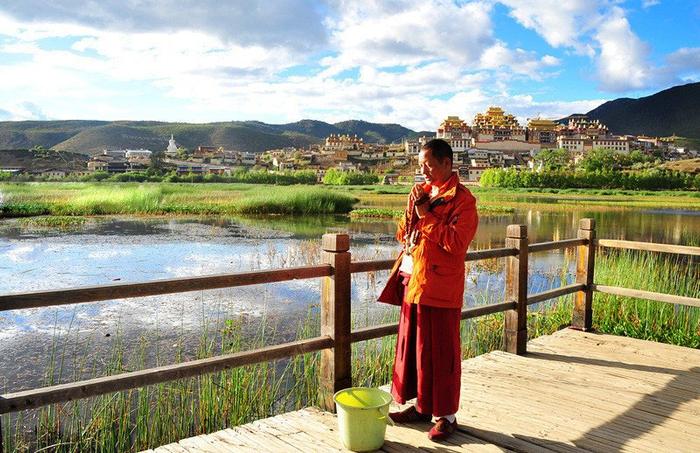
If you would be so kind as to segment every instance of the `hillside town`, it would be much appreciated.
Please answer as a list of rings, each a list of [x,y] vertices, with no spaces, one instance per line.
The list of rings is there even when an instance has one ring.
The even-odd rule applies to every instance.
[[[37,171],[20,167],[0,168],[0,172],[16,174],[28,173],[48,179],[65,177],[70,174],[80,176],[98,172],[110,174],[145,171],[156,163],[160,169],[173,172],[179,175],[229,175],[234,169],[246,168],[276,172],[299,170],[314,170],[320,182],[327,170],[332,169],[347,172],[369,172],[380,174],[384,183],[412,182],[421,178],[416,173],[418,153],[425,142],[434,137],[445,139],[450,143],[455,154],[454,167],[464,182],[477,183],[485,170],[492,168],[519,168],[541,171],[541,165],[535,157],[544,149],[560,149],[568,151],[575,163],[595,149],[605,149],[625,154],[635,150],[657,156],[662,160],[670,161],[696,158],[699,152],[675,145],[675,137],[655,137],[612,134],[606,125],[585,115],[571,115],[565,122],[538,118],[529,119],[524,126],[511,114],[496,106],[492,106],[482,113],[477,113],[470,124],[457,116],[447,116],[438,126],[434,134],[388,144],[368,143],[356,135],[342,134],[331,134],[320,143],[310,145],[304,149],[292,147],[265,150],[258,153],[240,151],[202,144],[191,150],[180,147],[172,134],[165,150],[128,149],[104,150],[88,159],[85,168],[72,170],[53,168]]]

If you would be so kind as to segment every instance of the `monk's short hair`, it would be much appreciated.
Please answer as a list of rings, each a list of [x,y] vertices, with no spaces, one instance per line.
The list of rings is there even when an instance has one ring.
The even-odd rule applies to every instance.
[[[431,139],[422,146],[422,149],[430,150],[435,158],[442,162],[444,158],[448,158],[453,163],[453,151],[449,143],[442,139]]]

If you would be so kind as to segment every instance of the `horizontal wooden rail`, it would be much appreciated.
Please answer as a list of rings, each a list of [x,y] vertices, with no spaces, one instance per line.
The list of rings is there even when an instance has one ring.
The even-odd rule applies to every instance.
[[[468,252],[466,256],[466,261],[476,261],[486,259],[503,257],[514,256],[518,254],[517,250],[513,248],[503,247],[505,248],[499,248],[483,250]]]
[[[229,368],[285,358],[329,348],[333,346],[333,340],[329,337],[325,336],[265,347],[260,349],[224,355],[115,375],[7,394],[0,396],[0,414],[41,407],[49,404],[68,401],[175,380],[223,370]]]
[[[391,259],[389,260],[356,261],[351,263],[350,268],[350,273],[358,273],[391,269],[396,260]],[[512,256],[516,254],[515,249],[509,248],[497,248],[493,249],[483,250],[468,252],[465,258],[465,261],[476,261],[486,259]]]
[[[528,251],[532,253],[572,247],[583,245],[587,245],[588,241],[587,239],[566,239],[568,240],[563,240],[530,244],[528,247]]]
[[[395,334],[398,332],[398,323],[390,323],[377,326],[368,327],[351,331],[351,342],[358,342]],[[504,302],[502,303],[492,304],[465,309],[461,313],[461,319],[468,319],[495,313],[501,312],[512,309],[516,306],[516,302]]]
[[[689,255],[700,256],[700,247],[686,246],[645,242],[641,242],[621,240],[601,239],[595,241],[595,244],[601,247],[624,249],[642,250],[645,251],[662,252]]]
[[[319,266],[297,267],[283,269],[192,277],[172,279],[155,280],[146,282],[109,284],[48,291],[39,291],[0,295],[0,311],[41,307],[116,299],[148,296],[241,286],[322,277],[331,275],[331,268],[328,264]]]
[[[505,311],[515,309],[517,305],[515,301],[508,301],[495,304],[492,304],[474,307],[463,310],[461,314],[461,319],[469,319],[487,315]]]
[[[585,289],[586,285],[582,283],[575,283],[535,294],[527,297],[527,305],[531,305],[547,300],[574,293]]]
[[[620,287],[601,285],[596,285],[593,285],[594,291],[614,295],[636,298],[687,306],[700,307],[700,298],[695,298],[647,291]]]
[[[395,262],[394,258],[389,260],[381,260],[363,261],[359,261],[351,262],[350,267],[350,273],[358,273],[374,271],[386,270],[391,269]]]

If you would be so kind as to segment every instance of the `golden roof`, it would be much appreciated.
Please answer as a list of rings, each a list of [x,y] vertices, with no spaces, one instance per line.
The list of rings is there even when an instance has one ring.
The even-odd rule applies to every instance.
[[[474,119],[474,126],[482,128],[506,128],[515,129],[521,127],[513,114],[507,114],[499,107],[491,106],[486,113],[478,113]]]
[[[464,120],[461,119],[457,116],[448,116],[439,126],[440,129],[459,129],[463,128],[465,129],[469,127]]]
[[[549,130],[556,130],[559,125],[555,121],[547,119],[534,118],[529,120],[527,127],[530,129]]]

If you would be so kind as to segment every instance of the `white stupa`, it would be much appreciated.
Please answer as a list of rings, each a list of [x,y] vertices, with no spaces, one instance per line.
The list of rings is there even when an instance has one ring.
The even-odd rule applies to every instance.
[[[169,139],[169,143],[167,148],[166,151],[166,155],[176,155],[178,149],[174,139],[173,134],[171,134],[171,138]]]

